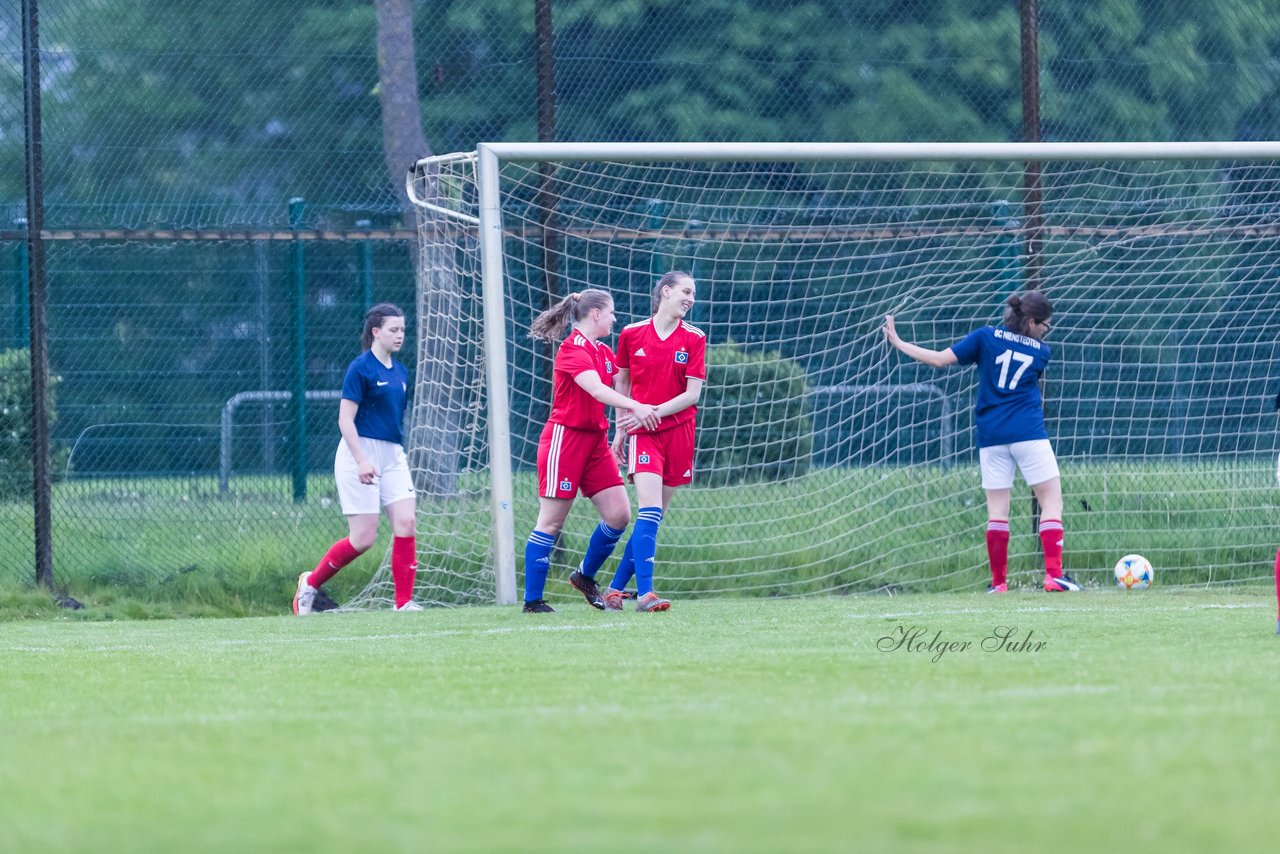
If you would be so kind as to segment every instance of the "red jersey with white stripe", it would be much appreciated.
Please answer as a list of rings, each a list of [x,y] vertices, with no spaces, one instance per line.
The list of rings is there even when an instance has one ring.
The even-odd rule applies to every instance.
[[[592,342],[575,329],[561,344],[554,363],[553,393],[552,406],[548,421],[573,429],[607,431],[608,425],[605,405],[594,398],[577,384],[575,378],[588,371],[595,371],[606,386],[612,387],[614,377],[618,371],[616,357],[608,346],[599,342]]]
[[[617,357],[618,367],[629,371],[631,384],[630,397],[638,401],[656,406],[681,394],[686,390],[688,379],[706,380],[705,350],[706,342],[704,333],[696,327],[682,320],[665,339],[660,336],[651,319],[626,326],[620,333]],[[673,415],[664,417],[655,430],[633,432],[661,432],[696,418],[696,406],[691,406]]]

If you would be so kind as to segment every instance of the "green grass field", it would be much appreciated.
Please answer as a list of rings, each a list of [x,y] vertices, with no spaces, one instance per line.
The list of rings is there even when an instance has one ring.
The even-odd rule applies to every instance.
[[[579,603],[542,617],[489,608],[221,620],[0,622],[0,837],[8,851],[736,851],[1273,851],[1280,834],[1280,690],[1274,597],[1267,587],[1231,590],[1096,591],[1067,596],[1018,591],[999,598],[975,593],[778,600],[678,601],[668,614],[599,613]],[[1002,625],[1027,649],[982,650]],[[919,645],[935,640],[972,646],[908,650],[896,642],[917,628]]]

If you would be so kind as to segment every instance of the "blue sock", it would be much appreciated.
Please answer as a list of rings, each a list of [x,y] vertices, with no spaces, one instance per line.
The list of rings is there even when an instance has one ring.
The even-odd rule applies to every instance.
[[[633,542],[634,532],[633,537],[629,538],[624,550],[624,554],[620,561],[610,586],[613,590],[623,591],[634,574]]]
[[[542,599],[550,566],[550,557],[556,541],[555,536],[534,530],[530,535],[526,543],[525,556],[525,602]]]
[[[613,529],[601,521],[591,536],[579,569],[582,574],[593,579],[599,569],[612,553],[617,543],[625,529]]]
[[[634,544],[632,552],[637,586],[637,597],[641,597],[653,591],[654,558],[656,553],[657,533],[663,515],[661,507],[645,507],[638,510],[629,544]]]

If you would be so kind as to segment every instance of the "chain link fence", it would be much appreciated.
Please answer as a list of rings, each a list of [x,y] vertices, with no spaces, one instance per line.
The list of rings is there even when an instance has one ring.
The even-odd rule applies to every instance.
[[[327,505],[337,388],[357,345],[359,317],[370,300],[413,306],[413,273],[398,163],[386,155],[379,75],[379,16],[412,15],[422,135],[434,152],[471,149],[478,141],[536,139],[539,105],[554,107],[554,137],[563,140],[1017,140],[1023,136],[1023,71],[1018,0],[878,0],[853,5],[841,2],[547,0],[553,25],[554,86],[537,84],[535,0],[379,1],[228,0],[214,7],[149,0],[42,0],[40,7],[44,184],[53,429],[55,581],[74,590],[80,581],[158,586],[221,573],[288,579],[336,534],[338,511]],[[1212,4],[1153,4],[1127,0],[1039,0],[1036,9],[1041,137],[1048,140],[1280,139],[1280,7],[1262,0],[1225,0]],[[29,437],[22,408],[27,338],[22,23],[17,3],[0,7],[0,317],[4,317],[3,414],[0,579],[33,577]],[[304,433],[288,392],[301,384],[309,391]]]

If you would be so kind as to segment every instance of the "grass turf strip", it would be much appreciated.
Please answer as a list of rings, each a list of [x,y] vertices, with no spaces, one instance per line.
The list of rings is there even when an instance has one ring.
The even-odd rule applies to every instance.
[[[0,825],[13,850],[600,850],[715,850],[1078,851],[1090,846],[1145,851],[1270,848],[1280,826],[1272,807],[1280,793],[1280,691],[1274,597],[1260,588],[1240,591],[918,596],[677,602],[669,614],[601,613],[577,604],[542,617],[496,608],[263,619],[104,623],[62,622],[0,624]],[[1000,625],[1016,630],[998,650],[980,648]]]

